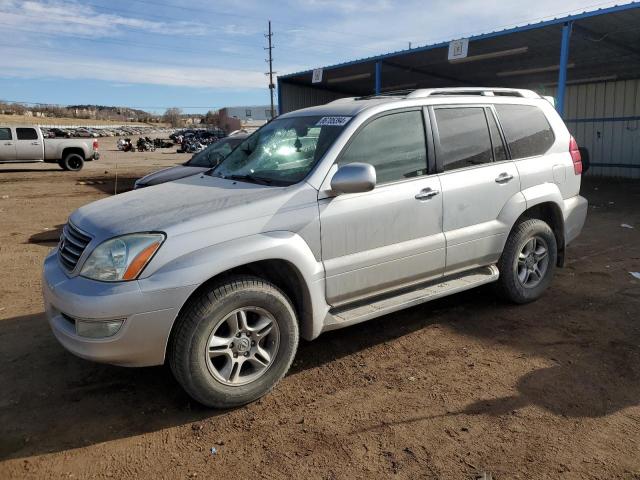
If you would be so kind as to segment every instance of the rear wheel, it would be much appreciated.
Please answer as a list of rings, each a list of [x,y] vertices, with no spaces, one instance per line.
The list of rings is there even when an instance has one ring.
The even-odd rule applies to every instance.
[[[169,360],[171,368],[177,380],[194,399],[207,406],[225,408],[242,405],[253,401],[269,392],[288,370],[296,353],[299,335],[295,312],[289,299],[273,284],[257,277],[232,277],[203,293],[194,300],[177,321],[176,329],[173,335]]]
[[[68,171],[78,171],[82,169],[84,164],[84,159],[80,154],[74,153],[68,153],[64,158],[60,160],[59,164],[62,169]]]
[[[547,223],[538,219],[530,219],[519,222],[513,229],[509,236],[498,264],[500,276],[497,286],[499,292],[505,299],[517,303],[527,303],[538,299],[550,284],[554,274],[557,258],[557,245],[555,235]]]

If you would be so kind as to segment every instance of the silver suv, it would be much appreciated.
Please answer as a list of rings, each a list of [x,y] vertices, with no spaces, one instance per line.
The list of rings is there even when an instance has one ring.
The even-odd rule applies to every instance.
[[[429,89],[398,95],[346,99],[282,115],[242,142],[219,166],[202,174],[100,200],[76,210],[70,217],[57,248],[45,259],[43,288],[47,315],[56,338],[71,352],[86,359],[126,366],[158,365],[168,361],[178,381],[193,398],[207,406],[230,407],[253,401],[270,390],[288,371],[301,337],[311,341],[323,332],[348,326],[493,281],[501,295],[511,302],[526,303],[539,298],[550,284],[556,267],[564,264],[566,246],[580,233],[587,213],[587,201],[579,195],[582,167],[579,149],[550,102],[531,91],[504,89]]]

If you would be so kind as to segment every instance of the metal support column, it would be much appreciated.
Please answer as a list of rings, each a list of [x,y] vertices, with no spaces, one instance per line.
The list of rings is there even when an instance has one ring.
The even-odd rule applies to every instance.
[[[382,83],[382,62],[378,60],[375,64],[375,94],[378,95],[381,93]]]
[[[562,31],[562,35],[559,70],[558,85],[556,101],[556,109],[562,118],[564,111],[564,105],[567,76],[567,70],[570,46],[570,38],[573,22],[569,21],[564,23]]]
[[[282,86],[281,81],[278,77],[277,82],[277,97],[278,109],[277,116],[281,115],[283,113],[282,104]]]

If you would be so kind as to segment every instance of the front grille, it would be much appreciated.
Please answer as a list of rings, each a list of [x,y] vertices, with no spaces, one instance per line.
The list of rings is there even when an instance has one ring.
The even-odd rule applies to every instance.
[[[81,256],[91,239],[88,235],[80,231],[69,222],[64,228],[60,240],[59,248],[58,252],[60,261],[66,270],[70,271],[74,270]]]

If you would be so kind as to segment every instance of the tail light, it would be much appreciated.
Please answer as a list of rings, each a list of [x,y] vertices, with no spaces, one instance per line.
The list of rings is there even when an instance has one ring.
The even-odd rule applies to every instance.
[[[573,162],[575,175],[581,175],[583,170],[581,154],[577,142],[571,135],[569,147],[569,152],[571,156]]]
[[[99,144],[97,140],[94,140],[93,143],[93,150],[96,151],[98,150],[99,146]]]

